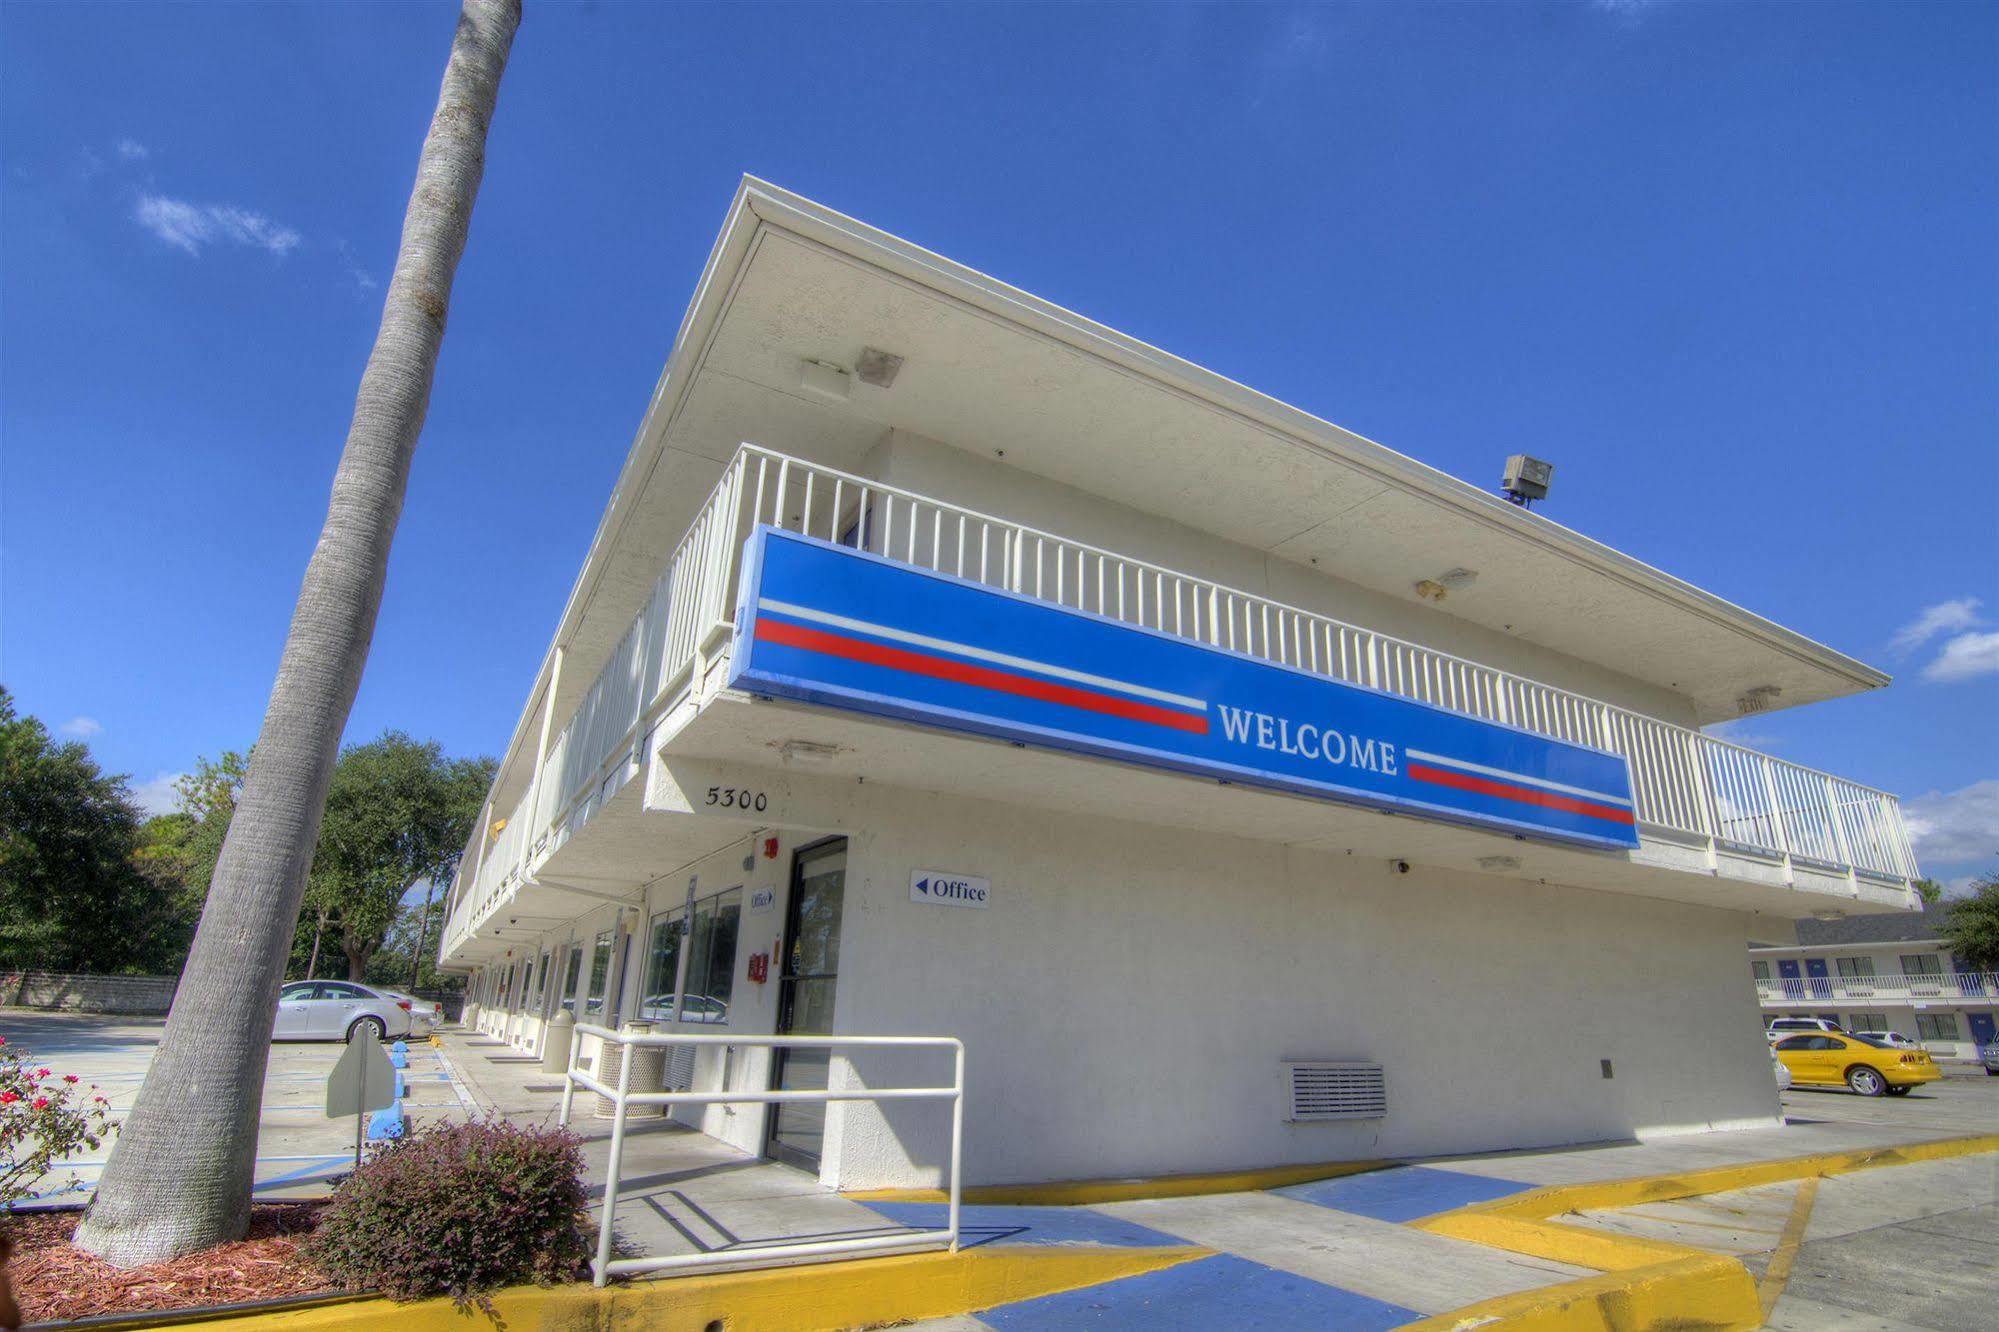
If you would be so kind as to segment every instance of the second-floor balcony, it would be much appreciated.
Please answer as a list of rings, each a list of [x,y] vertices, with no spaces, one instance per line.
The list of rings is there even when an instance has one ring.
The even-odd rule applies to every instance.
[[[1759,1000],[1765,1006],[1781,1007],[1819,1003],[1847,1005],[1902,1005],[1957,1001],[1999,1003],[1999,971],[1941,973],[1756,977],[1755,982]]]
[[[1871,888],[1872,910],[1902,903],[1917,871],[1897,801],[1889,794],[1581,694],[1236,588],[762,447],[746,444],[732,458],[658,576],[648,599],[574,711],[551,736],[514,809],[501,811],[468,849],[445,933],[447,955],[495,911],[594,805],[645,767],[645,740],[659,720],[709,679],[705,668],[729,649],[745,542],[761,524],[1064,607],[1621,757],[1629,764],[1633,812],[1641,838],[1670,852],[1672,866],[1713,875],[1755,873],[1768,882]]]

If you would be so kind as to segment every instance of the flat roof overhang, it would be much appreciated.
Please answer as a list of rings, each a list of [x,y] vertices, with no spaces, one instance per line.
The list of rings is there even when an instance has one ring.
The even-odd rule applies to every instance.
[[[1458,566],[1480,571],[1475,587],[1452,597],[1448,613],[1688,697],[1701,723],[1741,716],[1745,696],[1788,707],[1884,685],[1887,675],[1576,532],[1321,419],[774,186],[746,177],[730,209],[512,737],[496,790],[502,810],[524,789],[542,701],[560,644],[567,653],[553,708],[558,727],[567,718],[627,626],[724,462],[744,440],[849,468],[895,427],[970,450],[1005,448],[1007,464],[1299,564],[1313,563],[1361,586],[1408,598],[1415,581]],[[855,383],[846,401],[822,399],[799,386],[805,360],[853,366],[866,345],[907,358],[891,389]]]

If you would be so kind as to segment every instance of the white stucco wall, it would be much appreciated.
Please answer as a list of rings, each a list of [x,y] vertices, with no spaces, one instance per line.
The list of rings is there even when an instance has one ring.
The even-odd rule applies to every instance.
[[[851,844],[836,1026],[845,1033],[958,1034],[969,1049],[964,1164],[970,1182],[1025,1181],[1552,1145],[1667,1131],[1775,1122],[1777,1099],[1744,961],[1745,919],[1735,913],[1417,867],[1398,875],[1386,863],[898,792],[880,802]],[[825,1177],[845,1188],[933,1182],[947,1149],[942,1108],[852,1105],[833,1112]],[[1278,1062],[1285,1057],[1368,1058],[1386,1065],[1391,1111],[1379,1122],[1283,1124]],[[990,877],[993,903],[985,911],[910,903],[909,873],[918,867]],[[927,1081],[945,1072],[935,1055],[860,1060],[856,1072],[871,1085]]]
[[[1404,874],[1380,860],[866,785],[846,805],[850,844],[835,1027],[843,1035],[950,1034],[967,1043],[966,1179],[981,1183],[1210,1170],[1284,1163],[1531,1147],[1776,1121],[1776,1096],[1744,950],[1748,919],[1740,913],[1419,866]],[[691,873],[703,894],[741,885],[743,906],[728,1027],[689,1026],[702,1034],[764,1034],[774,1029],[778,984],[748,981],[748,957],[778,944],[794,847],[823,834],[769,830],[688,866],[662,867],[627,922],[635,936],[622,1011],[635,1011],[651,919],[680,906]],[[941,1104],[853,1105],[829,1107],[825,1182],[847,1188],[935,1183],[948,1151],[948,1113]],[[1284,1124],[1278,1063],[1285,1058],[1370,1058],[1386,1066],[1390,1109],[1381,1121]],[[911,903],[908,879],[917,868],[989,877],[993,899],[986,910]],[[930,1052],[856,1059],[852,1075],[872,1086],[948,1081],[948,1059]],[[762,1150],[765,1110],[740,1105],[684,1112],[684,1120],[750,1153]],[[767,1087],[766,1052],[703,1052],[695,1086]],[[618,915],[609,905],[583,913],[534,944],[588,943]],[[761,837],[778,835],[779,855],[765,858]],[[751,909],[756,890],[771,889],[770,906]]]

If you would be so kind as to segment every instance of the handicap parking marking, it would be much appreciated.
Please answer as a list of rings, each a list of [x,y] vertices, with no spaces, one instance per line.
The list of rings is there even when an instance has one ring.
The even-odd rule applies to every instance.
[[[1334,1328],[1346,1332],[1380,1332],[1422,1319],[1419,1312],[1227,1254],[1217,1254],[1156,1271],[979,1311],[974,1318],[997,1332],[1057,1332],[1073,1328],[1142,1330],[1226,1328],[1246,1332],[1317,1332]]]
[[[285,1160],[305,1159],[308,1163],[283,1173],[258,1180],[253,1186],[253,1194],[279,1187],[295,1187],[317,1183],[331,1183],[334,1176],[350,1172],[354,1166],[351,1152],[335,1155],[325,1155],[307,1158],[289,1157]],[[260,1158],[259,1165],[263,1160],[275,1158]]]
[[[1476,1203],[1507,1197],[1539,1186],[1526,1183],[1423,1166],[1395,1166],[1372,1172],[1282,1187],[1270,1192],[1299,1201],[1388,1222],[1402,1223]]]
[[[989,1204],[960,1207],[960,1248],[972,1248],[990,1244],[1025,1245],[1089,1244],[1112,1247],[1184,1247],[1188,1241],[1123,1219],[1081,1207]],[[947,1204],[871,1201],[862,1205],[896,1224],[921,1229],[943,1229],[948,1223]]]

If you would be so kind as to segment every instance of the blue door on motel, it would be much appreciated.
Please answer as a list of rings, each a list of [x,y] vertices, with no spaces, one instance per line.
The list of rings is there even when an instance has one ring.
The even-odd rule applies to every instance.
[[[1831,998],[1827,965],[1824,959],[1813,958],[1805,960],[1805,970],[1810,982],[1809,989],[1812,998],[1822,1000]]]
[[[1800,978],[1799,963],[1794,960],[1779,960],[1778,965],[1779,976],[1784,981],[1783,990],[1786,999],[1800,999],[1805,996]]]
[[[1991,1013],[1969,1012],[1967,1016],[1971,1037],[1974,1044],[1981,1046],[1993,1043],[1999,1039],[1999,1026],[1995,1026],[1995,1015]]]

